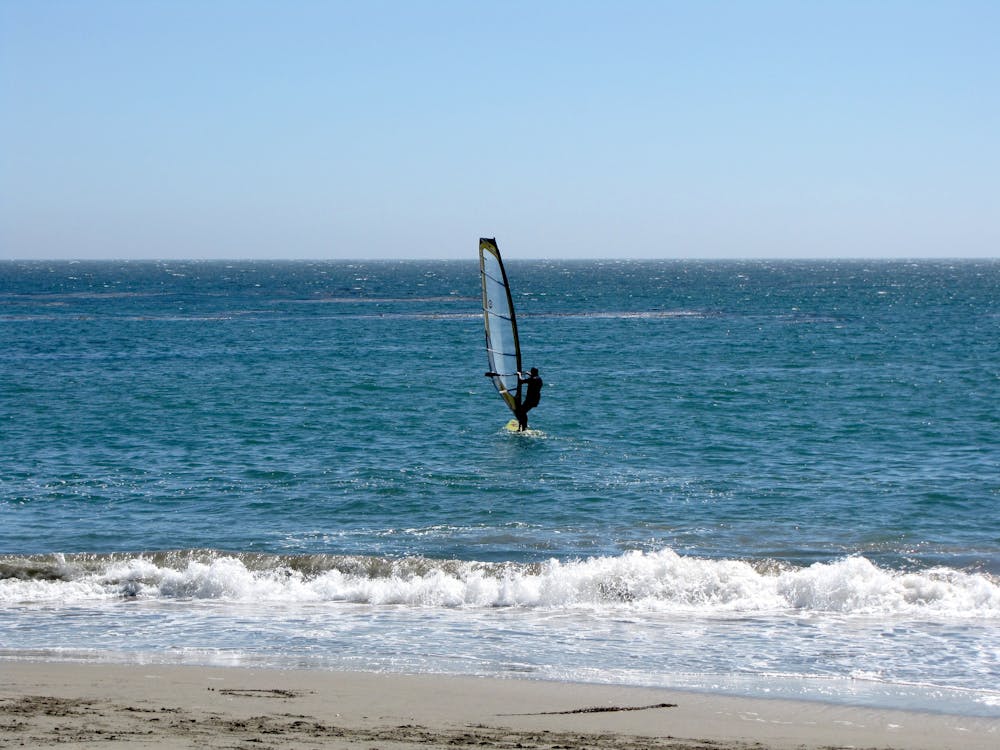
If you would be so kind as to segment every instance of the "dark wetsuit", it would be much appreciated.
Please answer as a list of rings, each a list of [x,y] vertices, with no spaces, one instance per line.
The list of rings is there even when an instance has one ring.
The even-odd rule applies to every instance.
[[[537,375],[531,375],[527,378],[523,379],[519,379],[519,383],[527,385],[526,392],[521,402],[516,411],[516,415],[519,423],[519,429],[523,431],[528,429],[528,411],[538,405],[540,398],[540,393],[543,386],[543,381],[541,377]]]

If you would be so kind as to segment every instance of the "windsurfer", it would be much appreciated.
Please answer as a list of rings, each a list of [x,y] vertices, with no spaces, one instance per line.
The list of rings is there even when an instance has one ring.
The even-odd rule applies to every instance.
[[[543,381],[538,372],[538,368],[532,366],[528,377],[521,377],[525,374],[518,371],[518,384],[527,386],[525,395],[515,412],[519,423],[519,431],[524,431],[528,429],[528,411],[535,407],[539,404],[541,390],[543,386]]]

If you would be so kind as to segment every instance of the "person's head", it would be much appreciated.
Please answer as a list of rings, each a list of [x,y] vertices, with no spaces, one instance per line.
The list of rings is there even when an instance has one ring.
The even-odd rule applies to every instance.
[[[533,376],[537,376],[539,371],[537,367],[532,367],[529,373]]]

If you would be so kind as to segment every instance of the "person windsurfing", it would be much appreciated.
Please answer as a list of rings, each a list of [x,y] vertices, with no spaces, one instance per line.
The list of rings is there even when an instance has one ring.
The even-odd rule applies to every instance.
[[[544,384],[537,367],[532,367],[528,376],[523,378],[523,372],[518,372],[518,384],[527,386],[525,394],[515,413],[517,417],[519,425],[519,431],[526,431],[528,428],[528,411],[536,407],[539,403],[541,390]]]

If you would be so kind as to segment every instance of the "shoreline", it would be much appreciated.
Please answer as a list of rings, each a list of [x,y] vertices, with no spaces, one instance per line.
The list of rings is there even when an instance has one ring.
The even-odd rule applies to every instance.
[[[738,697],[664,689],[480,677],[343,672],[312,670],[0,660],[0,748],[81,743],[93,748],[255,748],[308,747],[346,749],[502,747],[619,749],[646,748],[741,750],[751,747],[780,750],[860,747],[902,750],[991,750],[1000,744],[1000,719],[858,707],[798,700]]]

